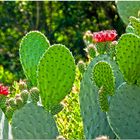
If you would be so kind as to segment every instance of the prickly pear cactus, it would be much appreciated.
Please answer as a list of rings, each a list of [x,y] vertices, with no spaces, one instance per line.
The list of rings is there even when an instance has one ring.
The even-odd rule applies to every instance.
[[[83,120],[85,135],[86,139],[92,139],[100,135],[107,135],[111,138],[115,138],[115,136],[113,132],[111,130],[109,125],[107,121],[106,114],[100,110],[100,108],[98,100],[98,90],[99,90],[94,81],[93,82],[91,78],[92,76],[92,72],[94,65],[98,62],[102,60],[109,62],[113,68],[115,77],[116,77],[115,82],[115,87],[118,87],[123,81],[122,75],[121,74],[115,62],[112,62],[109,57],[105,55],[101,55],[93,59],[87,69],[83,76],[83,78],[81,82],[80,93],[80,103],[81,113]]]
[[[20,51],[19,49],[20,55],[20,60],[25,74],[27,78],[32,84],[32,85],[36,86],[37,85],[36,74],[37,66],[41,56],[42,56],[46,49],[50,46],[49,42],[45,36],[41,33],[37,31],[32,31],[28,33],[27,33],[25,37],[23,37],[23,38],[20,45]]]
[[[116,3],[118,12],[120,16],[125,24],[128,24],[129,20],[129,17],[132,16],[138,17],[138,13],[140,10],[140,1],[127,1],[117,0]]]
[[[44,54],[39,63],[38,68],[38,77],[37,75],[38,81],[38,89],[39,87],[42,103],[48,110],[49,110],[60,103],[65,96],[69,93],[72,87],[75,77],[75,62],[73,57],[69,50],[64,46],[60,44],[56,44],[56,45],[51,46]]]
[[[32,103],[29,103],[24,106],[24,107],[19,110],[16,111],[13,116],[12,121],[12,130],[13,138],[16,139],[55,139],[58,135],[58,131],[54,120],[52,115],[43,109],[44,108],[40,106],[36,106],[36,105]]]
[[[140,119],[139,121],[140,115],[140,110],[139,106],[140,100],[140,87],[139,87],[135,85],[129,85],[125,83],[118,88],[115,95],[111,98],[110,103],[110,108],[108,114],[107,112],[109,122],[111,126],[111,127],[118,137],[122,139],[139,139],[140,137]]]
[[[107,112],[109,108],[108,97],[108,95],[114,95],[115,87],[115,80],[113,72],[111,67],[110,64],[104,61],[99,61],[98,64],[97,62],[93,68],[93,79],[96,84],[98,87],[99,88],[100,88],[98,93],[99,103],[102,111]]]
[[[127,33],[127,34],[122,35],[119,40],[118,43],[117,47],[116,48],[116,53],[117,59],[120,69],[122,72],[126,81],[131,84],[137,84],[137,81],[140,77],[140,54],[139,56],[140,52],[140,50],[139,43],[140,45],[140,40],[139,36],[136,35],[131,33]]]

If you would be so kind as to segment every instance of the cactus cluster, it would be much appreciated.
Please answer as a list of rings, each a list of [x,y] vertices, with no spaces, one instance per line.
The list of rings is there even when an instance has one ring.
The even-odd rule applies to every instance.
[[[95,138],[100,135],[106,135],[112,139],[116,138],[123,139],[140,139],[140,128],[139,130],[140,123],[139,119],[140,115],[139,101],[140,85],[140,55],[139,57],[140,51],[140,38],[139,34],[140,20],[134,17],[130,17],[130,22],[129,26],[133,27],[133,32],[128,32],[122,35],[115,46],[115,58],[112,59],[108,54],[104,55],[100,55],[96,57],[92,60],[87,68],[87,70],[84,74],[81,82],[80,95],[80,100],[81,114],[83,119],[85,135],[87,139]]]
[[[43,34],[38,31],[31,31],[24,36],[21,42],[19,52],[20,56],[20,60],[25,74],[28,81],[27,85],[23,82],[19,82],[17,93],[14,95],[10,94],[8,98],[4,98],[7,105],[7,107],[1,111],[1,123],[0,123],[4,129],[1,134],[1,138],[12,139],[55,139],[59,135],[55,120],[54,119],[54,115],[60,112],[63,108],[61,102],[65,97],[70,92],[74,82],[75,78],[75,68],[76,68],[74,59],[71,52],[63,45],[57,44],[51,46],[47,38]],[[10,126],[12,131],[9,132]],[[3,89],[3,95],[5,92]],[[9,118],[6,120],[3,118]]]

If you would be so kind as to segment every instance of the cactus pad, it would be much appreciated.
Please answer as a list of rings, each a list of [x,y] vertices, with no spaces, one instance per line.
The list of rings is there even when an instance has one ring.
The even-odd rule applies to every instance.
[[[140,87],[138,87],[135,85],[129,85],[125,83],[118,88],[115,95],[111,98],[110,103],[110,108],[108,114],[107,112],[108,116],[109,123],[110,123],[112,128],[119,137],[121,139],[139,139],[140,137],[140,106],[139,108],[140,102]]]
[[[12,121],[12,130],[13,138],[16,139],[55,139],[58,135],[58,131],[54,120],[52,115],[46,111],[40,106],[37,106],[32,103],[28,103],[21,109],[16,111],[13,116]]]
[[[140,76],[140,54],[139,56],[140,52],[140,45],[139,47],[140,42],[140,38],[138,36],[131,33],[127,33],[127,34],[122,35],[119,40],[118,43],[117,47],[116,48],[116,53],[117,59],[120,69],[122,72],[126,81],[131,84],[132,84],[136,83]]]
[[[60,103],[65,96],[69,93],[72,87],[75,77],[75,68],[76,68],[73,56],[72,55],[68,49],[64,46],[60,44],[56,44],[52,46],[44,53],[44,54],[39,63],[38,68],[38,87],[40,92],[42,103],[45,107],[49,110]]]
[[[24,37],[23,38],[20,45],[20,51],[19,49],[20,55],[20,60],[25,74],[28,79],[32,84],[32,85],[36,86],[37,85],[36,74],[37,66],[40,58],[48,47],[49,47],[49,42],[45,36],[41,33],[37,31],[32,31],[30,32]]]
[[[118,12],[120,16],[125,24],[128,24],[129,20],[129,17],[132,16],[138,17],[138,12],[140,9],[140,1],[127,1],[117,0],[117,4],[116,2]]]
[[[113,95],[114,93],[115,87],[115,83],[114,74],[113,74],[111,66],[106,62],[102,61],[98,62],[93,68],[93,79],[98,87],[101,88],[103,86],[104,89],[108,95]]]
[[[109,108],[109,106],[106,90],[105,92],[103,85],[99,90],[98,94],[99,102],[101,109],[103,112],[107,112]]]
[[[140,36],[140,19],[136,18],[131,16],[129,19],[131,23],[131,24],[134,29],[135,34],[136,34]]]

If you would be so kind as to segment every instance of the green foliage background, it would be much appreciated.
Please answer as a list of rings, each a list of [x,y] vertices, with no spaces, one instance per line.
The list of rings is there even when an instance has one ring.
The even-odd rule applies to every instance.
[[[85,45],[83,41],[83,35],[87,30],[91,30],[92,32],[111,29],[116,29],[119,36],[124,32],[125,26],[119,16],[116,9],[115,2],[111,1],[110,2],[102,1],[53,1],[39,1],[10,1],[12,2],[5,1],[1,1],[0,4],[0,67],[0,82],[7,84],[5,85],[15,84],[14,80],[17,80],[25,78],[23,73],[19,59],[19,44],[23,36],[28,32],[32,30],[38,30],[45,34],[50,41],[50,44],[61,43],[67,46],[72,52],[75,58],[76,62],[80,59],[87,59],[84,51]],[[64,99],[63,103],[65,106],[63,110],[58,114],[56,115],[56,119],[58,126],[60,134],[61,135],[68,139],[73,139],[75,138],[84,139],[83,127],[82,120],[80,113],[79,100],[80,76],[78,71],[75,82],[71,93]]]
[[[72,51],[74,56],[75,56],[76,62],[82,57],[86,59],[83,49],[85,46],[82,38],[85,31],[90,30],[94,32],[95,31],[110,29],[117,29],[119,36],[124,30],[124,25],[117,14],[116,7],[114,2],[84,1],[60,1],[62,2],[56,1],[48,1],[44,2],[30,1],[22,2],[24,1],[17,1],[7,2],[1,1],[0,4],[0,46],[0,65],[3,65],[5,69],[7,69],[14,73],[18,78],[24,77],[21,66],[19,60],[19,56],[18,51],[19,47],[19,43],[22,37],[29,31],[34,30],[38,30],[44,33],[49,39],[51,44],[58,43],[62,43],[68,47]]]

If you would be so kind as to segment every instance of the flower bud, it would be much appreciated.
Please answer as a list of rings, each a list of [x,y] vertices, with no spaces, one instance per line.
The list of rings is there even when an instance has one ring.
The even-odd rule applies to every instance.
[[[14,112],[13,108],[10,106],[9,105],[6,109],[6,110],[5,114],[8,120],[10,120],[11,119]]]
[[[93,58],[96,56],[97,49],[96,48],[93,44],[90,44],[87,48],[87,52],[90,57]]]
[[[15,98],[15,102],[16,102],[17,109],[21,109],[19,108],[23,107],[24,104],[22,99],[20,95],[21,94],[17,94]]]
[[[59,103],[61,104],[56,105],[51,108],[51,114],[54,115],[58,114],[59,112],[63,110],[64,107],[63,104]]]
[[[14,110],[17,108],[16,103],[14,98],[11,98],[6,101],[7,106],[12,106],[10,107]]]
[[[20,80],[19,83],[19,87],[20,91],[25,90],[23,89],[27,89],[27,85],[24,81]]]
[[[30,93],[32,101],[35,103],[37,103],[39,100],[39,89],[36,87],[34,87],[30,89]]]
[[[86,68],[86,67],[85,63],[81,60],[80,60],[77,65],[80,72],[83,73],[85,72]]]
[[[29,92],[26,90],[22,90],[20,94],[21,94],[21,97],[24,103],[26,103],[28,99]]]

